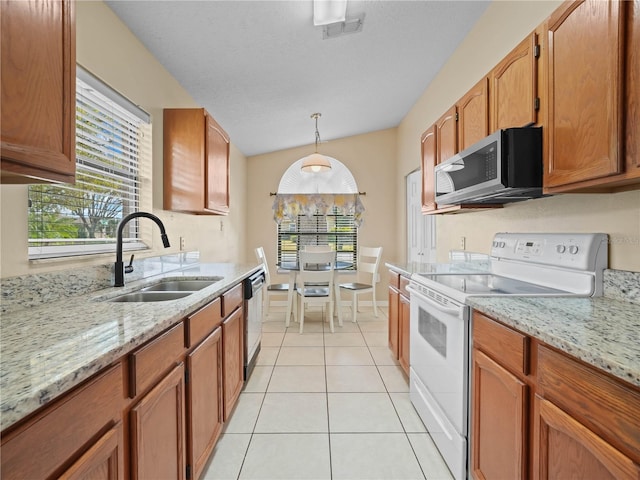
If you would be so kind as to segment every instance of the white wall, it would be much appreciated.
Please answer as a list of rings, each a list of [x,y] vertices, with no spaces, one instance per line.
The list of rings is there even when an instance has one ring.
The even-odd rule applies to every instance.
[[[437,216],[437,242],[438,260],[445,261],[449,250],[459,248],[460,237],[465,236],[468,250],[489,253],[492,236],[498,231],[600,232],[609,233],[610,239],[610,268],[640,271],[640,191],[613,194],[568,194],[507,205],[504,209],[449,215]],[[420,135],[514,47],[540,24],[561,3],[556,1],[494,1],[398,127],[398,169],[396,177],[398,206],[403,207],[405,176],[420,165]],[[397,241],[398,261],[404,261],[406,253],[405,216],[403,212],[399,217]]]
[[[226,216],[202,216],[174,213],[162,209],[163,181],[162,109],[174,107],[200,107],[102,1],[82,1],[76,3],[77,37],[77,62],[115,89],[150,113],[153,120],[153,151],[152,194],[153,212],[161,218],[165,225],[172,245],[170,249],[163,249],[157,230],[154,225],[152,250],[138,254],[142,256],[157,255],[179,251],[179,236],[185,237],[187,250],[199,250],[203,261],[245,262],[246,198],[246,158],[232,143],[230,163],[231,176],[230,193],[230,214]],[[114,261],[114,255],[102,255],[73,259],[29,261],[27,246],[27,186],[2,185],[0,189],[1,276],[6,277],[46,271],[66,269],[89,264],[102,264]]]

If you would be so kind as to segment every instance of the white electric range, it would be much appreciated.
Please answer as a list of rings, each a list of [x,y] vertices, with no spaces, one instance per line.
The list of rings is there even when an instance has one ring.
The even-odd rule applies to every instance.
[[[411,400],[455,478],[463,479],[468,477],[469,450],[468,437],[470,422],[469,418],[471,325],[471,308],[464,303],[469,296],[599,296],[603,292],[603,272],[608,262],[607,234],[583,234],[499,233],[494,236],[488,267],[485,271],[468,271],[458,268],[443,268],[431,273],[413,273],[409,287],[411,308],[410,327],[410,394]]]

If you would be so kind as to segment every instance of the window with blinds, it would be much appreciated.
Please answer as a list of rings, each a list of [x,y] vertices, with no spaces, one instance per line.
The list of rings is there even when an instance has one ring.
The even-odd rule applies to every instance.
[[[76,184],[34,185],[29,186],[29,209],[28,218],[29,240],[29,258],[35,258],[83,254],[114,251],[118,223],[124,216],[141,209],[142,182],[151,167],[151,122],[148,114],[78,66],[76,84]],[[134,219],[126,225],[123,238],[129,248],[144,248],[143,235]]]
[[[295,222],[284,221],[278,225],[278,234],[277,257],[278,263],[285,262],[298,262],[298,252],[307,245],[330,245],[337,253],[337,260],[351,263],[355,265],[357,260],[357,229],[354,223],[354,215],[341,215],[335,208],[333,213],[325,216],[317,214],[310,218],[305,215],[298,215]]]

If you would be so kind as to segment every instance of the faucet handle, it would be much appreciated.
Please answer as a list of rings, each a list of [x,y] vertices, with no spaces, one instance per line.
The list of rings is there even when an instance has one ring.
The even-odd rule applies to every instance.
[[[134,258],[134,254],[132,254],[130,260],[129,264],[124,268],[125,273],[131,273],[134,271],[133,262]]]

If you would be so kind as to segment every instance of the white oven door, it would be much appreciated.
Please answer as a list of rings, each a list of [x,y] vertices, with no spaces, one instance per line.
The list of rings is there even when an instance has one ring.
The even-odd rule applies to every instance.
[[[446,306],[426,294],[424,289],[419,286],[412,284],[410,288],[411,297],[410,330],[410,365],[459,433],[466,437],[467,431],[468,367],[469,309],[466,305],[447,299]]]
[[[409,286],[411,306],[410,317],[410,398],[453,475],[457,479],[465,479],[467,475],[468,456],[467,451],[468,411],[468,357],[469,307],[444,297],[421,286],[413,283]]]

